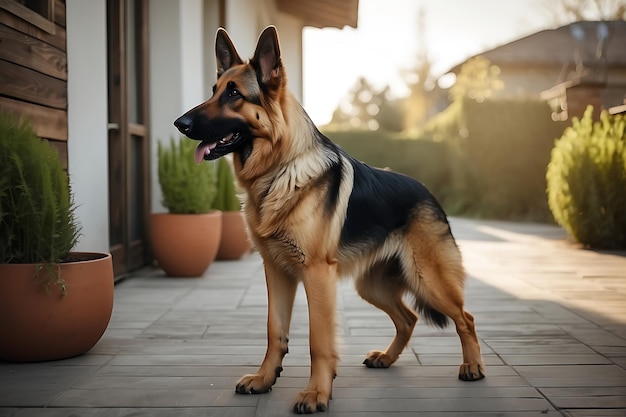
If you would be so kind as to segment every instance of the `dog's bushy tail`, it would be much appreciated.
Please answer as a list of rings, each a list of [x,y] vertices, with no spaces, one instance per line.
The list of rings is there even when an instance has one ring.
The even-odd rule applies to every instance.
[[[439,311],[435,309],[422,299],[415,297],[414,307],[418,312],[421,317],[423,317],[427,324],[443,329],[449,325],[449,318],[445,315]]]

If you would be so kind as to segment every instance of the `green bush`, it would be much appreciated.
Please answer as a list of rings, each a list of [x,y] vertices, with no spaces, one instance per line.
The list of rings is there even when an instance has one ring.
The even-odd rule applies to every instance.
[[[239,211],[241,207],[236,191],[235,178],[233,170],[227,158],[223,157],[217,160],[216,164],[217,186],[217,195],[213,205],[215,209],[223,211]]]
[[[158,177],[162,192],[163,204],[170,213],[181,214],[193,214],[206,213],[212,210],[217,190],[215,168],[214,163],[210,162],[195,163],[194,152],[197,142],[184,138],[176,141],[172,138],[168,147],[164,147],[159,141],[158,146]]]
[[[575,240],[591,247],[609,249],[626,248],[626,140],[625,129],[626,121],[623,115],[610,116],[606,111],[602,113],[599,122],[593,122],[592,117],[593,107],[589,106],[581,119],[574,118],[571,125],[555,143],[546,175],[549,206],[556,221],[565,228]]]
[[[435,117],[427,126],[424,135],[448,143],[448,162],[450,183],[442,197],[444,206],[452,214],[457,214],[491,218],[542,221],[550,221],[551,217],[545,197],[545,172],[550,156],[554,137],[561,134],[565,125],[552,121],[550,108],[545,102],[529,100],[485,100],[482,104],[467,98],[453,103],[449,108]]]
[[[31,125],[25,121],[18,122],[15,118],[8,114],[0,112],[0,263],[41,263],[50,266],[62,262],[77,243],[80,228],[75,218],[75,206],[72,198],[67,175],[62,166],[56,150],[38,138]],[[57,275],[56,283],[62,286],[62,279]]]

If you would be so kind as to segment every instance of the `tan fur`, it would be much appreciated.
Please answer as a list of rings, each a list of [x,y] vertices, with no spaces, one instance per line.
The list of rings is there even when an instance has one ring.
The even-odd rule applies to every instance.
[[[208,120],[226,117],[244,120],[253,132],[251,153],[244,160],[235,150],[234,161],[236,176],[245,194],[244,208],[250,235],[263,258],[268,292],[268,344],[265,358],[257,372],[240,378],[236,390],[241,393],[260,393],[269,391],[282,370],[282,360],[288,349],[289,329],[296,287],[303,282],[309,306],[311,374],[308,386],[297,397],[293,410],[300,413],[326,410],[331,396],[333,380],[337,372],[338,356],[335,339],[335,315],[336,281],[343,276],[354,276],[358,293],[366,300],[389,314],[396,328],[396,336],[385,351],[370,351],[364,362],[367,366],[385,368],[395,362],[409,341],[418,318],[417,313],[402,300],[405,293],[414,294],[418,301],[450,317],[455,323],[463,349],[463,361],[459,373],[460,379],[475,380],[485,376],[472,316],[463,308],[464,273],[460,254],[445,222],[438,219],[430,206],[416,206],[409,225],[388,235],[382,244],[366,252],[354,247],[341,247],[340,240],[355,176],[351,163],[344,157],[318,144],[310,121],[293,95],[287,91],[283,65],[264,54],[267,28],[259,41],[252,64],[244,64],[233,49],[220,62],[234,56],[232,67],[218,67],[219,76],[213,97],[188,113],[199,113]],[[328,183],[320,180],[333,163],[342,162],[341,180],[336,203],[330,213],[325,208]],[[249,100],[219,101],[231,81],[245,96],[259,96],[260,105]],[[259,87],[257,77],[269,85],[264,89]],[[399,259],[396,266],[389,259]]]

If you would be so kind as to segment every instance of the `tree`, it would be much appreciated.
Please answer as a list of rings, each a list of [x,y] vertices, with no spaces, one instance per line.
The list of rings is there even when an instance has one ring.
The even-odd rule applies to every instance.
[[[490,61],[482,56],[477,56],[467,61],[462,67],[456,78],[456,82],[450,89],[451,100],[456,101],[466,97],[476,101],[481,102],[492,96],[495,91],[502,89],[505,86],[499,76],[500,72],[500,68],[496,65],[492,65]]]
[[[360,77],[357,81],[352,89],[350,90],[334,112],[331,122],[332,125],[341,130],[357,129],[366,130],[376,130],[378,125],[374,118],[379,110],[379,104],[375,98],[377,94],[372,84],[365,77]]]
[[[429,92],[433,89],[435,82],[433,81],[432,66],[426,45],[425,24],[425,13],[423,7],[419,12],[417,20],[418,37],[420,41],[416,59],[416,63],[413,68],[405,72],[404,76],[406,84],[409,90],[409,95],[405,101],[406,108],[405,117],[405,129],[411,129],[422,124],[426,121],[429,116],[429,111],[432,106],[432,100]]]
[[[378,130],[380,127],[386,130],[397,131],[402,130],[403,125],[402,121],[403,115],[401,106],[397,105],[397,101],[389,99],[389,87],[387,86],[378,91],[374,87],[366,78],[360,76],[355,85],[341,102],[334,112],[329,126],[336,130]]]

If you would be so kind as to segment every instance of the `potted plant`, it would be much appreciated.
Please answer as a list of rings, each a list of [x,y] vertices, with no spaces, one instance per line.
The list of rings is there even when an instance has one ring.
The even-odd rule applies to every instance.
[[[193,141],[183,138],[176,141],[172,137],[168,147],[158,143],[158,178],[162,193],[162,203],[169,213],[153,213],[150,219],[150,239],[153,251],[158,264],[168,276],[185,277],[197,277],[202,275],[216,257],[221,235],[222,213],[212,207],[216,194],[216,186],[215,167],[209,163],[196,164],[193,156],[195,145]]]
[[[63,170],[56,150],[37,137],[30,124],[0,111],[0,359],[11,361],[39,361],[60,359],[80,355],[90,350],[101,337],[109,323],[113,304],[113,285],[114,281],[111,254],[105,253],[71,252],[78,240],[80,228],[75,218],[75,207],[70,190],[67,173]]]
[[[237,196],[235,182],[234,172],[227,158],[223,157],[216,160],[217,184],[217,195],[215,200],[214,207],[222,212],[222,231],[220,244],[217,255],[217,259],[224,260],[235,260],[240,258],[252,250],[252,245],[247,233],[246,225],[241,208],[241,204]]]

